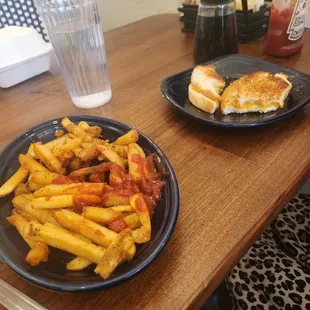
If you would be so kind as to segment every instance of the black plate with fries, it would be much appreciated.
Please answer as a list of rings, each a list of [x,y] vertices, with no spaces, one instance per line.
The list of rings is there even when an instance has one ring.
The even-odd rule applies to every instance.
[[[233,81],[246,74],[258,71],[264,71],[272,73],[283,73],[288,75],[293,87],[285,103],[284,107],[272,112],[265,113],[251,113],[222,115],[219,108],[213,115],[200,110],[190,103],[188,99],[188,88],[193,68],[189,69],[166,78],[161,82],[161,90],[163,94],[172,105],[185,114],[197,120],[213,125],[224,127],[250,127],[263,125],[277,121],[292,115],[304,106],[310,101],[310,76],[301,72],[284,67],[279,65],[246,55],[229,55],[207,62],[201,65],[214,65],[218,74],[224,78],[227,86]]]
[[[174,172],[167,158],[158,146],[149,138],[139,132],[140,137],[138,142],[147,154],[157,153],[167,174],[166,183],[163,189],[161,198],[156,207],[155,214],[152,219],[152,233],[150,242],[137,246],[137,253],[133,260],[119,266],[107,280],[103,280],[100,276],[94,273],[94,265],[80,271],[66,271],[66,263],[74,257],[70,254],[50,247],[50,253],[48,262],[42,263],[35,267],[30,266],[25,260],[29,248],[17,231],[5,218],[12,212],[12,202],[13,194],[0,199],[0,258],[20,276],[37,285],[53,290],[67,292],[99,290],[113,286],[131,278],[149,265],[164,248],[172,235],[177,220],[179,204],[179,194],[177,182]],[[60,117],[35,126],[14,139],[0,154],[1,165],[0,170],[0,181],[1,185],[15,173],[19,166],[18,155],[22,153],[26,153],[30,144],[37,141],[47,142],[55,138],[55,130],[62,129]],[[129,126],[114,120],[99,117],[87,116],[68,116],[75,123],[85,121],[92,126],[96,125],[103,129],[102,136],[113,141],[130,130]]]

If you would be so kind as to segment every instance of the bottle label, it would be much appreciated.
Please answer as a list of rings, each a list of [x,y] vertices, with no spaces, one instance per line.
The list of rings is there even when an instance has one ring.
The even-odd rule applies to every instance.
[[[287,33],[289,35],[288,39],[292,41],[295,41],[301,38],[303,34],[306,23],[307,18],[307,14],[308,0],[297,0],[293,14],[288,28]]]

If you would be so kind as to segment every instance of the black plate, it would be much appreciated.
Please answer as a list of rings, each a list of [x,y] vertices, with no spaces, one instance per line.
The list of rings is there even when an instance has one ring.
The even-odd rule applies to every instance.
[[[226,85],[243,75],[258,71],[265,71],[273,73],[277,73],[281,72],[288,75],[293,85],[293,87],[285,103],[285,106],[275,111],[264,114],[254,113],[222,115],[219,109],[212,115],[200,110],[191,104],[188,99],[188,87],[190,83],[190,79],[193,68],[184,71],[164,79],[161,84],[161,90],[165,97],[177,108],[186,114],[198,120],[211,124],[224,127],[247,127],[258,126],[274,122],[289,116],[307,104],[310,100],[310,76],[300,72],[272,63],[253,57],[242,55],[228,55],[205,63],[202,65],[214,65],[217,71],[226,81]]]
[[[149,265],[163,249],[166,245],[172,234],[177,220],[179,204],[179,194],[177,182],[174,172],[167,158],[158,146],[150,139],[140,132],[139,143],[148,155],[156,152],[160,157],[169,175],[160,200],[156,207],[156,212],[152,220],[152,237],[150,242],[137,247],[137,254],[133,260],[118,267],[108,280],[104,280],[94,273],[94,264],[81,272],[71,272],[66,270],[65,265],[74,256],[59,250],[51,248],[49,262],[43,263],[33,268],[24,261],[29,249],[16,230],[5,218],[11,213],[12,207],[11,201],[14,195],[0,199],[0,258],[22,277],[38,285],[52,290],[69,292],[97,290],[110,287],[122,282],[132,277]],[[18,154],[26,152],[30,144],[39,140],[46,142],[53,139],[56,129],[62,129],[60,118],[42,123],[28,130],[13,140],[0,154],[0,184],[4,183],[19,167]],[[76,123],[80,121],[85,121],[92,125],[103,127],[103,137],[113,140],[128,131],[131,127],[117,121],[99,117],[87,116],[69,116],[70,119]]]

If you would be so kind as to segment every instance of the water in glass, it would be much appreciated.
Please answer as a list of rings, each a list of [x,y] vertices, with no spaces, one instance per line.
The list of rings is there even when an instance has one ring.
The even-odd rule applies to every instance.
[[[108,74],[102,29],[97,6],[96,0],[60,0],[55,1],[37,0],[40,14],[47,28],[50,39],[63,72],[70,94],[75,105],[82,108],[91,108],[99,106],[110,100],[111,96],[111,89]],[[48,2],[48,5],[42,5],[40,8],[40,2]],[[54,7],[50,6],[54,1]],[[62,2],[62,6],[58,5]]]

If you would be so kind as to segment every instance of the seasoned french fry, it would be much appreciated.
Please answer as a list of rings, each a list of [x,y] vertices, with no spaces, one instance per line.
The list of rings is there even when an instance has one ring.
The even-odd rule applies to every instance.
[[[114,151],[122,157],[122,158],[127,159],[129,147],[126,145],[115,145],[113,144],[111,145]]]
[[[78,233],[71,231],[69,232],[74,236],[79,237],[77,238],[81,239],[86,242],[91,243],[92,243],[90,239]],[[67,232],[69,231],[58,224],[60,223],[56,222],[56,223],[47,222],[43,224],[47,227],[52,227],[52,228],[56,225],[65,232]]]
[[[112,170],[111,172],[110,170],[109,178],[109,182],[112,186],[121,185],[123,182],[123,176],[119,173],[116,171]]]
[[[33,180],[33,175],[34,174],[30,173],[27,184],[27,186],[31,192],[33,192],[41,188],[43,185],[35,183]],[[46,172],[40,171],[36,171],[39,173],[44,173]]]
[[[36,242],[35,246],[31,248],[26,257],[26,260],[29,264],[33,266],[37,266],[40,262],[47,262],[49,253],[48,247],[45,243],[41,242]]]
[[[24,182],[28,176],[29,174],[28,170],[23,167],[20,167],[11,178],[6,181],[0,188],[0,197],[3,197],[8,195],[14,191],[14,190],[19,184]]]
[[[93,142],[97,144],[98,145],[102,145],[109,144],[109,140],[105,140],[95,137],[93,138]]]
[[[50,149],[49,149],[44,145],[40,145],[34,144],[33,148],[36,155],[45,165],[50,171],[55,172],[59,174],[65,174],[66,170],[62,165],[60,161],[54,156]]]
[[[60,175],[53,173],[52,173],[48,171],[34,171],[31,175],[30,179],[33,183],[38,184],[42,186],[52,184],[53,179],[58,176]]]
[[[145,243],[149,241],[151,237],[151,232],[143,226],[139,228],[132,231],[132,233],[133,239],[135,243]]]
[[[107,158],[102,154],[99,154],[98,159],[99,161],[103,161]]]
[[[83,176],[100,172],[101,173],[105,173],[103,172],[108,171],[108,168],[107,163],[102,163],[102,164],[95,166],[94,166],[83,168],[80,169],[71,173],[70,172],[70,176],[78,177],[79,176]]]
[[[73,183],[69,184],[53,184],[45,186],[36,191],[34,194],[35,197],[53,196],[62,195],[85,194],[95,195],[99,196],[102,195],[105,185],[104,183]]]
[[[126,260],[126,252],[123,245],[121,241],[118,241],[110,245],[102,259],[95,269],[95,272],[100,275],[103,279],[107,279],[112,273],[116,268],[119,265]]]
[[[55,224],[58,224],[53,215],[55,211],[47,210],[36,210],[32,208],[31,203],[31,199],[33,199],[33,197],[29,195],[19,195],[14,198],[12,202],[14,207],[20,210],[29,214],[42,224],[46,223],[47,222],[51,222]]]
[[[91,142],[82,142],[80,146],[84,149],[86,149],[92,146],[93,143]]]
[[[139,138],[139,135],[137,131],[138,130],[132,129],[122,136],[121,136],[112,144],[119,145],[126,145],[137,142]]]
[[[36,198],[31,201],[32,207],[34,209],[57,209],[73,207],[74,205],[73,195],[57,195],[59,196],[54,196],[42,197]]]
[[[73,148],[72,151],[76,157],[77,159],[78,157],[79,153],[83,150],[80,146]]]
[[[72,271],[78,271],[82,270],[86,268],[93,263],[87,259],[86,259],[82,257],[77,257],[75,258],[66,264],[66,269]]]
[[[82,165],[82,168],[87,168],[91,166],[91,160],[87,160],[89,161],[84,161]]]
[[[50,171],[34,159],[31,157],[23,154],[19,154],[19,159],[21,166],[32,173],[33,173],[36,171],[44,171],[47,173]]]
[[[123,240],[123,245],[126,252],[126,260],[128,261],[132,260],[136,253],[136,248],[132,234],[132,231],[128,228],[119,233],[120,236]]]
[[[70,230],[78,233],[88,238],[95,243],[100,245],[106,247],[114,240],[116,239],[117,235],[116,233],[78,214],[68,210],[62,210],[55,212],[55,218],[58,222],[62,226]]]
[[[82,184],[80,183],[72,183],[70,184],[52,184],[44,186],[39,189],[33,193],[35,198],[36,197],[46,197],[62,195],[70,195],[79,193],[78,190],[77,184]],[[71,191],[67,191],[70,190],[71,188]]]
[[[103,202],[106,207],[122,205],[128,205],[129,203],[129,198],[124,196],[118,195],[110,195],[105,197]]]
[[[82,150],[78,153],[78,157],[83,161],[87,161],[95,158],[99,155],[99,151],[97,149],[97,144],[95,143],[91,143],[88,147]]]
[[[71,139],[67,137],[66,142],[65,144],[58,145],[57,144],[53,150],[53,154],[57,157],[62,155],[67,157],[68,158],[74,157],[73,156],[73,152],[71,151],[79,147],[81,143],[81,139],[79,138]]]
[[[87,142],[91,142],[93,138],[84,131],[78,126],[70,121],[68,118],[64,118],[62,121],[62,125],[67,129],[67,131],[72,133],[83,140],[83,141]]]
[[[73,151],[70,149],[71,150],[66,150],[58,157],[62,156],[66,159],[68,160],[72,159],[75,155]]]
[[[36,155],[34,151],[34,145],[41,145],[42,143],[43,142],[39,141],[31,144],[30,145],[29,147],[26,155],[27,155],[35,159],[36,159]]]
[[[34,153],[33,144],[34,143],[30,144],[29,149],[28,147],[27,155],[33,157],[31,158],[36,158],[36,154]]]
[[[116,164],[120,166],[124,169],[125,169],[125,165],[127,164],[127,161],[114,151],[110,145],[106,144],[107,145],[97,145],[97,149],[111,162]]]
[[[143,149],[141,148],[139,144],[135,143],[130,144],[135,147],[135,148],[138,152],[141,157],[146,157],[146,156]]]
[[[42,185],[34,183],[31,179],[30,179],[27,184],[27,185],[31,192],[34,192],[42,187]]]
[[[135,252],[135,246],[132,240],[131,233],[130,229],[125,229],[119,234],[117,239],[112,243],[110,245],[106,251],[100,262],[96,267],[95,272],[99,274],[103,279],[107,279],[115,269],[118,265],[127,260],[130,260],[133,256]],[[130,248],[131,254],[128,253]]]
[[[28,201],[32,201],[34,198],[33,194],[31,193],[27,194],[23,194],[18,196],[26,198]],[[17,196],[15,197],[13,198],[12,203],[13,201]]]
[[[25,220],[29,222],[32,221],[37,221],[37,219],[30,214],[22,210],[15,208],[14,208],[12,212],[12,214],[18,214],[22,216]]]
[[[39,197],[32,200],[32,207],[35,209],[56,209],[67,208],[77,206],[75,207],[86,206],[98,205],[102,203],[101,197],[95,195],[87,194],[82,194],[80,195],[61,195],[55,196]]]
[[[34,222],[29,222],[29,229],[33,235],[38,236],[47,244],[51,246],[73,254],[79,257],[82,257],[90,261],[98,264],[105,253],[105,249],[101,247],[85,241],[84,240],[73,235],[68,231],[61,228],[56,225],[49,224],[48,226],[39,224]]]
[[[17,230],[23,239],[24,239],[31,249],[27,256],[26,255],[26,260],[30,265],[35,266],[39,264],[41,262],[46,262],[48,258],[49,251],[47,245],[42,242],[34,240],[30,235],[28,229],[27,231],[27,227],[28,221],[19,214],[15,212],[11,215],[11,216],[7,218],[10,223],[15,226]]]
[[[28,184],[22,183],[20,183],[15,189],[14,193],[16,197],[17,196],[23,194],[27,194],[31,192],[31,191],[27,185]]]
[[[123,219],[131,230],[133,230],[141,227],[141,224],[139,215],[137,213],[133,213],[124,217]]]
[[[92,126],[85,130],[86,133],[95,138],[100,137],[102,130],[103,129],[97,126]]]
[[[57,145],[61,145],[65,143],[67,139],[67,135],[65,135],[61,137],[53,140],[45,144],[45,146],[51,150],[53,150]]]
[[[72,133],[68,133],[68,137],[72,139],[74,139],[79,138],[77,136]]]
[[[132,205],[127,204],[129,205],[116,205],[109,208],[110,209],[111,209],[117,212],[131,212],[135,210],[130,206]]]
[[[115,220],[121,217],[122,217],[122,213],[115,211],[114,210],[110,208],[90,207],[85,207],[83,211],[82,216],[95,222],[101,224],[106,224]]]
[[[80,146],[81,142],[81,139],[80,138],[76,138],[74,139],[73,139],[69,141],[65,144],[64,144],[62,148],[64,151],[68,151],[76,148]]]
[[[75,171],[81,168],[82,166],[82,162],[80,158],[76,157],[75,157],[71,160],[70,164],[70,168],[71,172]]]
[[[55,133],[55,137],[58,138],[59,138],[65,135],[65,132],[62,130],[57,130]]]
[[[130,198],[130,204],[135,210],[139,216],[142,227],[139,228],[135,230],[133,230],[132,234],[133,238],[136,243],[144,243],[149,241],[151,237],[151,224],[150,217],[146,202],[145,201],[142,194],[136,194],[131,197]]]
[[[84,131],[85,131],[90,128],[90,127],[87,122],[83,121],[82,121],[78,123],[78,126]]]
[[[139,171],[139,167],[138,163],[137,163],[132,160],[132,156],[136,155],[140,155],[141,157],[145,157],[145,156],[144,152],[144,156],[141,155],[141,151],[139,148],[141,148],[135,143],[133,143],[129,145],[128,156],[128,160],[129,172],[135,181],[141,180],[141,175]],[[143,149],[142,151],[143,153]]]
[[[151,229],[151,223],[148,208],[144,198],[142,194],[138,193],[140,194],[136,194],[130,197],[130,204],[132,207],[137,213],[139,215],[142,226],[147,227],[145,228]]]
[[[135,146],[139,153],[141,157],[146,157],[146,155],[144,151],[140,145],[136,143],[135,142]]]
[[[13,212],[13,214],[7,217],[6,219],[14,226],[15,226],[18,232],[21,236],[26,242],[29,246],[31,248],[33,248],[35,245],[36,244],[36,240],[32,239],[27,230],[26,231],[26,226],[28,222],[20,215],[16,213],[14,214]]]

